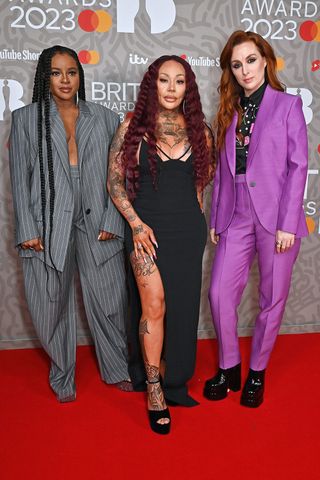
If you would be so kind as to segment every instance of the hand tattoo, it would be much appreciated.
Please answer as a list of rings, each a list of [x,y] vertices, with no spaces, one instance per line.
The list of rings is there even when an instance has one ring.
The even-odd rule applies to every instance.
[[[144,225],[140,224],[139,225],[133,228],[133,236],[138,234],[143,233],[144,229],[143,231],[143,226]]]

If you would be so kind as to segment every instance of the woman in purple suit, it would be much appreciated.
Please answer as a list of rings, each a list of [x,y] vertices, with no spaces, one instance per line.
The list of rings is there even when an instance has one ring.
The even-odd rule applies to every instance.
[[[260,276],[259,301],[260,310],[255,323],[249,373],[241,395],[241,404],[250,407],[258,407],[263,401],[265,370],[280,327],[289,291],[293,266],[298,254],[302,237],[308,235],[302,204],[307,171],[307,133],[300,97],[286,94],[276,75],[276,60],[272,47],[259,35],[252,32],[236,31],[230,37],[221,54],[222,75],[219,89],[220,103],[216,121],[219,158],[213,191],[211,219],[211,238],[216,247],[209,295],[212,313],[219,346],[219,370],[214,377],[206,381],[204,392],[205,397],[211,400],[219,400],[226,397],[228,390],[238,391],[241,387],[241,363],[237,332],[237,311],[253,259],[257,253]]]

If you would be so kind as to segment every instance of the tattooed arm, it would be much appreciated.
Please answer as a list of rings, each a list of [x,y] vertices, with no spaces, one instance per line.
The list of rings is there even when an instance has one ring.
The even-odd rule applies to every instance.
[[[153,259],[156,254],[153,244],[157,245],[152,229],[142,222],[133,207],[128,197],[125,186],[126,177],[125,168],[121,156],[121,149],[127,129],[129,124],[129,120],[125,120],[120,126],[112,142],[109,157],[109,163],[107,187],[110,195],[116,207],[128,222],[132,230],[134,247],[136,258],[140,253],[144,259],[146,253]]]

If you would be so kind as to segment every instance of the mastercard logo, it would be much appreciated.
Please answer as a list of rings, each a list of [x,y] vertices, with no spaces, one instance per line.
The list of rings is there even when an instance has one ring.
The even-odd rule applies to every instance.
[[[78,23],[81,29],[87,32],[101,32],[101,33],[109,31],[112,25],[112,19],[111,15],[103,10],[91,11],[93,10],[84,10],[79,14],[78,19]]]
[[[82,51],[78,52],[78,57],[79,59],[82,64],[92,64],[90,65],[98,64],[100,61],[100,53],[94,50],[80,50]]]
[[[300,25],[299,32],[301,39],[308,42],[315,41],[320,42],[320,21],[314,22],[310,20],[304,22]]]

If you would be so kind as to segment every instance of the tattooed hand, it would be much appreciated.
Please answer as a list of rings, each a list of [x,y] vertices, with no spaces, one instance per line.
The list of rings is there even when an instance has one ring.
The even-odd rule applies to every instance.
[[[145,262],[147,261],[146,254],[151,258],[152,262],[154,262],[154,258],[156,258],[156,252],[154,246],[158,247],[158,245],[152,229],[147,225],[141,222],[137,224],[132,225],[132,231],[134,247],[135,254],[137,259],[141,255]]]

